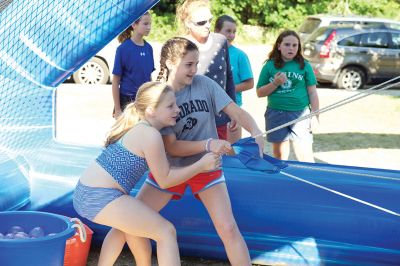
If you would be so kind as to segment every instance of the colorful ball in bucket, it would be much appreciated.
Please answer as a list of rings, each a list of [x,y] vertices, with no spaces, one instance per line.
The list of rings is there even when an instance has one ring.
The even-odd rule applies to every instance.
[[[35,227],[29,232],[29,236],[32,238],[37,238],[44,237],[45,235],[44,231],[42,227]]]
[[[19,232],[24,232],[24,228],[18,225],[14,225],[16,226],[12,226],[8,231],[8,233],[15,234]]]

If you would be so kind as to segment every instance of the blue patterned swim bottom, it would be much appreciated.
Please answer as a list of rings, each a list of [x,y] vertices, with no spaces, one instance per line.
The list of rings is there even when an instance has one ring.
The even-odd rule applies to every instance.
[[[80,182],[77,183],[73,197],[73,204],[74,208],[79,215],[91,221],[92,221],[99,212],[108,204],[114,200],[126,194],[117,189],[111,188],[95,187],[91,187],[84,185]]]

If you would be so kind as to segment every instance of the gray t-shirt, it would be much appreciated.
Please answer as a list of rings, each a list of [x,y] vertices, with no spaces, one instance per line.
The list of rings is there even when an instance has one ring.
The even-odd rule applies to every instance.
[[[205,140],[209,138],[218,139],[215,121],[215,116],[224,108],[233,101],[219,85],[208,77],[196,74],[191,85],[185,87],[176,93],[177,106],[181,109],[175,126],[162,129],[160,134],[165,135],[175,134],[178,141],[179,140],[194,141]],[[169,156],[169,160],[172,166],[187,166],[200,159],[205,153],[205,152],[191,156],[185,157],[173,157]]]

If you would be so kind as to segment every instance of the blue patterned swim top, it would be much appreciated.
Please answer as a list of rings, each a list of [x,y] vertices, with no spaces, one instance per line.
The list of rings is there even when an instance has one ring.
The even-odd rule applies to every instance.
[[[147,161],[142,157],[136,155],[126,149],[122,143],[122,137],[120,140],[112,144],[108,145],[96,159],[97,163],[106,170],[125,191],[128,195],[140,178],[148,169]]]

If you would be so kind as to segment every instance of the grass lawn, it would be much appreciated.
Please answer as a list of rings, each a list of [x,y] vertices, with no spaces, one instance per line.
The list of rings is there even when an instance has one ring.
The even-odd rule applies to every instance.
[[[315,140],[314,149],[316,158],[322,161],[334,164],[338,164],[381,168],[396,169],[400,170],[400,162],[398,159],[400,156],[400,90],[394,90],[392,91],[368,96],[364,98],[325,113],[321,115],[320,121],[321,125],[315,136]],[[337,90],[318,90],[321,97],[321,107],[326,106],[355,93]]]

